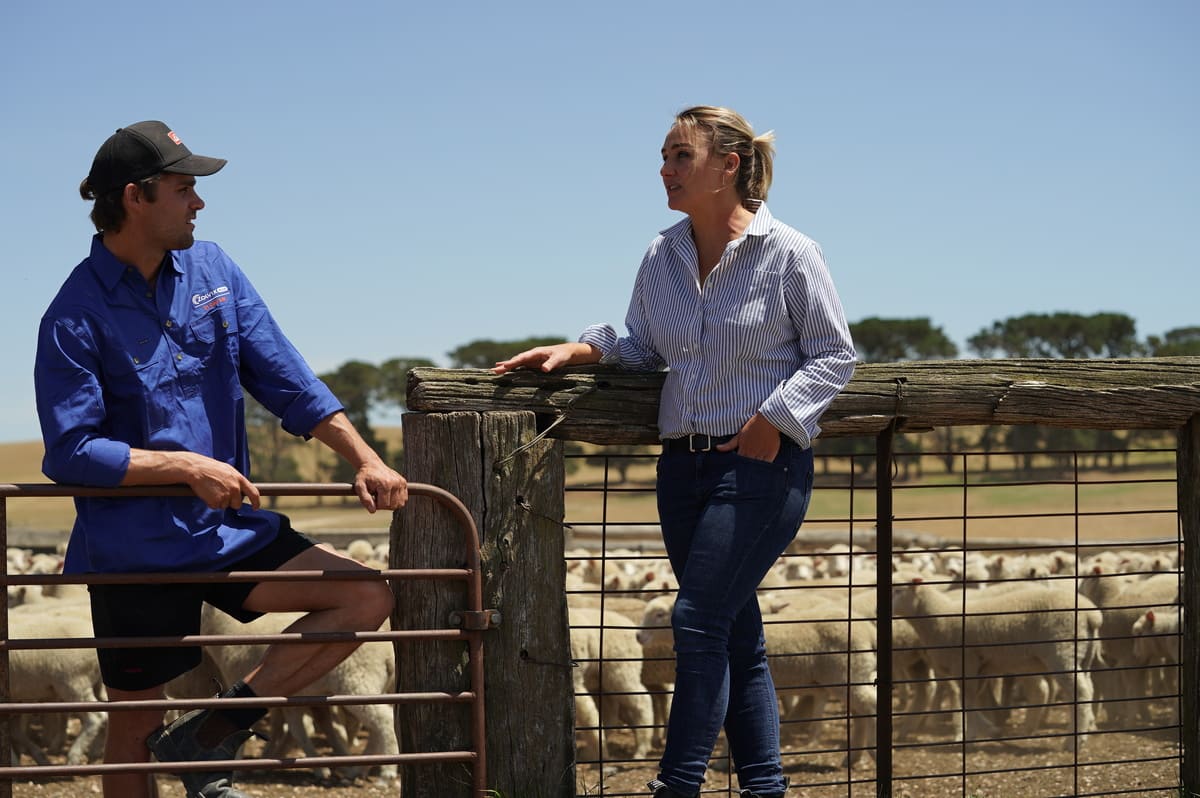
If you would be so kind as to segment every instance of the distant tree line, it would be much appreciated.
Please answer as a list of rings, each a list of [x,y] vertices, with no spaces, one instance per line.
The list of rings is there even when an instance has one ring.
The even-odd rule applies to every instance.
[[[972,335],[966,343],[972,355],[982,358],[1122,358],[1200,355],[1200,325],[1171,330],[1163,336],[1138,340],[1135,321],[1125,314],[1107,312],[1090,315],[1060,312],[1048,314],[1027,314],[998,321]],[[1013,452],[1018,470],[1030,471],[1039,457],[1057,468],[1069,467],[1073,451],[1095,450],[1093,466],[1103,461],[1111,467],[1119,453],[1125,453],[1146,433],[1142,431],[1083,430],[1021,425],[982,429],[970,446],[987,455],[994,451]],[[891,319],[872,317],[850,325],[860,359],[866,362],[891,362],[956,358],[959,354],[956,345],[927,318]],[[859,455],[854,461],[861,472],[869,473],[874,466],[874,442],[861,437],[818,441],[821,453]],[[904,435],[897,439],[895,449],[903,480],[914,468],[919,475],[926,436]],[[949,427],[932,431],[932,439],[947,472],[953,471],[960,459],[950,453],[966,448],[959,432]],[[990,457],[984,456],[983,469],[990,469]]]
[[[995,322],[968,338],[967,347],[974,356],[984,358],[1072,358],[1200,355],[1200,326],[1184,327],[1139,341],[1133,318],[1119,313],[1078,314],[1061,312],[1048,314],[1027,314]],[[376,365],[358,360],[349,360],[333,371],[320,375],[342,402],[350,419],[373,446],[391,463],[403,470],[403,448],[392,450],[377,435],[370,418],[405,410],[407,372],[414,367],[435,365],[423,357],[397,357]],[[928,318],[890,318],[870,317],[849,325],[860,359],[866,362],[889,362],[958,358],[958,346]],[[978,450],[1016,452],[1021,469],[1033,468],[1035,455],[1055,460],[1055,453],[1087,449],[1109,451],[1103,455],[1111,466],[1116,451],[1130,448],[1135,433],[1015,426],[983,430],[973,444]],[[254,479],[262,481],[295,481],[301,478],[293,438],[280,428],[278,420],[247,396],[247,420]],[[517,340],[476,339],[447,353],[451,368],[486,368],[524,349],[564,341],[563,336],[538,336]],[[901,479],[920,469],[922,450],[946,453],[940,462],[951,472],[959,459],[949,454],[963,443],[955,429],[945,428],[933,432],[934,449],[925,447],[921,436],[904,435],[896,442]],[[316,473],[305,475],[319,481],[350,482],[353,477],[348,465],[323,449],[314,451]],[[819,441],[819,450],[825,454],[867,455],[875,451],[872,439],[843,438]],[[854,458],[861,472],[868,473],[874,465],[872,456]],[[628,461],[612,460],[623,482]],[[631,454],[650,451],[648,447],[624,447],[621,452]]]

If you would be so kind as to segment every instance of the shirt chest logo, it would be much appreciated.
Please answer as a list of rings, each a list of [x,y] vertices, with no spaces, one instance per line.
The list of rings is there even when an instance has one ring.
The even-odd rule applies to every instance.
[[[193,306],[203,311],[209,310],[227,301],[230,293],[228,286],[221,285],[201,293],[192,294],[191,301]]]

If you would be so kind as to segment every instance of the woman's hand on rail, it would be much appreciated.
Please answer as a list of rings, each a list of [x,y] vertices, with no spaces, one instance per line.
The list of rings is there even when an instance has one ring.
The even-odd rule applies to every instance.
[[[549,372],[564,366],[597,363],[601,357],[600,349],[590,344],[574,342],[536,347],[522,352],[507,360],[497,362],[491,370],[494,374],[502,374],[517,369],[525,368]]]

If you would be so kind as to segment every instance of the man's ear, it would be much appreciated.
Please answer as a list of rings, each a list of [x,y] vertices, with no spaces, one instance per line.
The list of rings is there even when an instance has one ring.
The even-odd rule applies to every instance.
[[[141,190],[137,184],[133,183],[127,183],[122,190],[122,200],[127,210],[132,205],[139,204],[143,199]]]

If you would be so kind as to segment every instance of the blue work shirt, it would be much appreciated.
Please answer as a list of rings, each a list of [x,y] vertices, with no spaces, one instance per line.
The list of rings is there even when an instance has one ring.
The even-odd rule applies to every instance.
[[[244,390],[280,418],[286,431],[307,436],[318,423],[343,407],[282,333],[264,302],[238,266],[213,242],[196,242],[190,249],[168,252],[153,289],[137,270],[117,260],[96,235],[89,256],[73,270],[41,320],[35,367],[37,405],[45,447],[43,473],[57,483],[105,487],[120,485],[130,463],[130,448],[195,452],[229,464],[248,476],[249,460],[244,417]],[[217,571],[267,545],[278,532],[278,515],[249,508],[212,510],[196,497],[143,497],[135,498],[76,498],[77,516],[66,554],[65,572]]]

